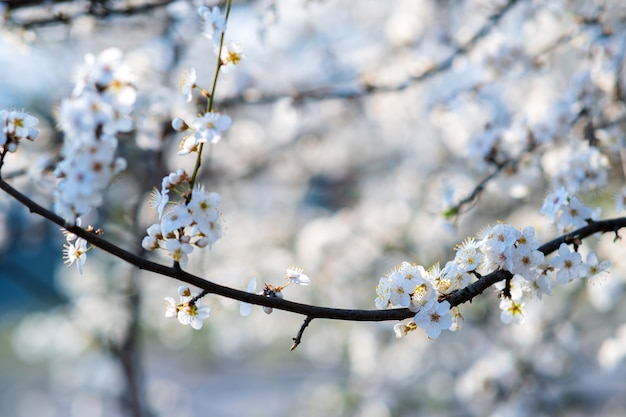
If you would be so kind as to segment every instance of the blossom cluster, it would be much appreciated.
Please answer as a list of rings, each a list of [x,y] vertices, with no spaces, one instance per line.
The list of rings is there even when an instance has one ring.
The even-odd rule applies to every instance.
[[[151,206],[157,209],[160,222],[152,225],[147,229],[148,235],[143,238],[142,245],[146,250],[152,251],[158,249],[165,249],[172,259],[182,265],[187,264],[188,256],[193,250],[194,246],[199,248],[210,247],[223,236],[223,228],[218,207],[221,201],[220,195],[213,192],[208,192],[200,185],[191,188],[191,177],[183,168],[163,177],[161,190],[154,190],[152,195]],[[178,195],[181,199],[177,201],[171,200],[171,195]]]
[[[35,126],[38,124],[38,119],[27,113],[13,110],[9,111],[4,109],[0,111],[0,147],[3,153],[16,151],[21,140],[26,139],[33,141],[37,138],[39,131]]]
[[[58,124],[64,135],[64,140],[61,152],[62,159],[55,169],[55,176],[59,178],[54,195],[54,208],[57,213],[71,223],[75,223],[77,218],[88,213],[91,208],[102,204],[104,190],[115,175],[125,169],[126,161],[116,155],[118,142],[116,135],[121,132],[128,132],[132,127],[132,121],[129,116],[136,100],[136,89],[133,83],[133,77],[124,62],[121,50],[110,48],[95,56],[90,54],[86,56],[71,97],[63,101],[58,112]]]
[[[172,121],[172,126],[175,130],[188,132],[190,133],[181,140],[180,145],[179,155],[185,155],[194,152],[198,152],[200,145],[204,143],[217,143],[221,140],[223,132],[230,128],[232,122],[231,117],[212,112],[207,112],[195,118],[190,123],[186,123],[182,118],[177,118]]]
[[[544,155],[542,159],[542,165],[552,182],[554,187],[565,187],[569,192],[574,193],[598,189],[606,185],[608,178],[608,169],[609,165],[607,157],[601,153],[598,147],[590,145],[588,141],[578,141],[573,145],[556,148]]]
[[[441,269],[438,264],[426,271],[422,266],[405,262],[399,267],[378,281],[376,304],[378,309],[407,308],[416,313],[411,323],[395,325],[396,334],[400,336],[421,327],[425,329],[429,338],[437,338],[443,329],[458,330],[462,317],[457,309],[451,316],[450,306],[445,296],[470,284],[474,279],[497,270],[503,270],[511,273],[513,277],[495,285],[501,292],[501,320],[506,323],[523,322],[525,317],[525,302],[531,299],[541,299],[544,294],[549,295],[556,284],[565,284],[577,279],[588,278],[605,273],[611,264],[607,261],[599,262],[596,254],[590,251],[584,263],[581,254],[563,242],[554,257],[548,260],[540,249],[533,227],[526,227],[520,230],[509,224],[498,223],[481,231],[476,238],[469,238],[457,246],[454,260],[450,261]],[[565,228],[582,226],[593,217],[590,209],[585,207],[578,198],[561,189],[547,196],[542,213],[558,217],[560,226]]]
[[[176,317],[181,324],[188,325],[197,330],[201,329],[203,325],[203,320],[210,316],[210,307],[203,305],[198,305],[197,302],[198,294],[194,293],[186,286],[182,286],[178,288],[179,298],[179,302],[177,302],[171,297],[167,297],[164,299],[166,308],[165,317],[168,318],[172,318]]]
[[[238,43],[231,41],[225,43],[223,39],[226,28],[228,10],[225,14],[216,6],[209,8],[205,6],[198,7],[198,13],[204,21],[204,29],[203,33],[205,37],[213,41],[214,52],[220,59],[220,70],[225,73],[229,72],[246,57],[243,53],[243,47]]]
[[[448,301],[438,302],[438,288],[441,272],[436,266],[427,271],[420,265],[403,262],[400,267],[380,279],[377,288],[376,306],[380,309],[393,308],[408,308],[416,314],[411,325],[400,324],[395,327],[398,334],[414,330],[418,326],[426,329],[429,338],[436,339],[440,334],[442,329],[448,329],[452,324],[452,317],[450,313],[450,305]]]
[[[232,124],[232,119],[228,116],[212,111],[212,100],[207,111],[188,122],[180,118],[175,118],[172,122],[172,126],[175,131],[187,133],[180,142],[178,155],[185,155],[199,151],[201,145],[208,142],[213,144],[217,143],[222,139],[222,135]],[[225,44],[223,40],[227,16],[216,6],[212,8],[201,6],[197,11],[204,21],[204,36],[213,41],[213,51],[220,58],[218,64],[220,72],[228,73],[245,58],[242,46],[234,42]],[[188,71],[184,71],[179,90],[185,97],[187,102],[191,102],[194,89],[199,89],[205,97],[210,97],[211,93],[197,85],[197,74],[194,67]]]
[[[580,199],[574,195],[570,195],[565,187],[561,187],[548,195],[544,200],[540,213],[548,217],[550,221],[555,224],[561,233],[566,233],[580,227],[587,225],[589,221],[595,220],[599,218],[601,213],[599,208],[593,209],[584,205]]]

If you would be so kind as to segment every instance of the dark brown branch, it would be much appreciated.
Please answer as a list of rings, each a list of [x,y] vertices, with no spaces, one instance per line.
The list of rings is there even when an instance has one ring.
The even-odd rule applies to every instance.
[[[617,233],[619,229],[626,227],[626,217],[598,221],[593,221],[586,226],[556,238],[540,246],[538,250],[547,255],[558,250],[562,243],[573,244],[596,233],[604,233],[613,232]],[[462,289],[455,292],[444,298],[450,302],[451,306],[455,306],[472,300],[475,296],[479,295],[485,290],[496,283],[507,278],[512,278],[512,274],[509,271],[499,270],[483,276],[477,281]]]
[[[311,320],[315,318],[354,321],[384,321],[401,320],[412,317],[414,313],[407,309],[371,310],[345,309],[322,307],[299,303],[275,297],[266,297],[220,285],[178,269],[153,262],[131,253],[102,238],[79,227],[68,225],[62,218],[39,205],[12,187],[0,177],[0,188],[6,192],[34,213],[39,215],[77,235],[97,247],[141,269],[179,280],[199,288],[209,293],[248,303],[277,309],[307,316]],[[620,229],[626,227],[626,217],[592,222],[586,226],[548,242],[538,248],[546,255],[557,250],[561,243],[574,244],[595,233],[616,232]],[[497,282],[511,277],[511,272],[499,270],[491,273],[464,288],[441,298],[448,300],[453,307],[469,301]]]
[[[290,349],[292,351],[296,349],[299,345],[301,343],[301,339],[305,330],[313,319],[313,317],[307,316],[304,322],[296,336],[293,340],[294,342]]]
[[[356,321],[377,321],[400,320],[414,315],[407,309],[383,310],[367,310],[345,309],[318,307],[290,301],[275,297],[266,297],[220,285],[178,269],[153,262],[136,255],[102,238],[79,227],[67,224],[64,219],[52,212],[42,207],[12,187],[0,177],[0,188],[28,208],[30,212],[37,214],[64,228],[82,238],[93,245],[141,269],[179,280],[213,294],[256,305],[274,308],[316,318]]]

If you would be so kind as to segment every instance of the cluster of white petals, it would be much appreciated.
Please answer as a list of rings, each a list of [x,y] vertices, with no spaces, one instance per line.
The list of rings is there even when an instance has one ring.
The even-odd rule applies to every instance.
[[[456,256],[441,269],[438,264],[426,271],[422,266],[406,262],[378,281],[376,304],[378,309],[407,308],[416,313],[412,322],[399,324],[394,327],[397,337],[402,336],[420,327],[425,329],[429,338],[436,339],[444,329],[458,330],[463,319],[457,309],[451,315],[449,303],[444,299],[446,295],[466,287],[477,277],[499,270],[509,271],[513,278],[496,283],[496,288],[501,291],[501,320],[505,323],[520,323],[525,320],[525,303],[531,299],[541,299],[543,295],[551,295],[552,288],[558,284],[565,284],[577,279],[589,278],[606,273],[610,265],[608,261],[599,261],[595,253],[590,252],[585,263],[580,253],[562,242],[556,255],[547,260],[539,247],[534,228],[526,227],[520,230],[509,224],[498,223],[482,230],[476,238],[469,238],[456,247]],[[541,211],[564,230],[582,227],[597,216],[575,196],[571,196],[563,187],[546,197]]]
[[[566,233],[586,225],[593,220],[597,220],[600,216],[601,212],[599,207],[594,209],[584,205],[579,198],[569,193],[565,187],[561,187],[548,195],[545,199],[541,210],[540,211],[543,215],[547,216],[551,222],[556,224],[559,232]]]
[[[182,168],[163,178],[160,190],[154,189],[150,205],[158,211],[159,222],[150,226],[141,244],[146,250],[153,251],[159,249],[165,250],[176,263],[184,266],[195,247],[201,248],[210,247],[223,236],[223,230],[221,214],[217,208],[221,202],[220,194],[209,192],[195,182],[196,171],[191,176]],[[212,110],[212,97],[206,111],[188,122],[179,117],[174,118],[171,124],[174,131],[186,133],[179,145],[179,156],[195,153],[199,163],[204,143],[217,144],[222,138],[223,133],[231,127],[233,119]],[[228,47],[223,44],[229,6],[226,12],[222,12],[219,7],[200,6],[197,10],[204,23],[204,36],[213,41],[213,51],[220,59],[219,65],[225,73],[244,58],[241,46],[230,42]],[[170,298],[166,298],[166,317],[177,317],[182,324],[188,324],[197,329],[201,327],[202,319],[208,317],[208,311],[204,312],[196,307],[195,302],[189,303],[196,295],[191,295],[187,288],[182,288],[181,302],[177,304]],[[179,90],[188,103],[192,101],[194,89],[199,89],[204,97],[210,97],[210,93],[197,84],[197,74],[195,68],[183,73]],[[290,280],[305,285],[310,282],[300,269],[293,269],[288,275]],[[242,313],[249,314],[250,306],[243,306]],[[280,289],[272,292],[272,296],[281,297]],[[213,90],[217,79],[214,78]]]
[[[580,141],[574,145],[566,147],[558,147],[545,154],[542,161],[542,165],[552,182],[554,187],[565,187],[570,193],[574,193],[592,190],[601,188],[605,186],[608,178],[608,159],[596,146],[592,146],[586,141]]]
[[[199,305],[196,303],[198,294],[194,293],[186,286],[182,286],[178,288],[179,298],[179,302],[177,302],[171,297],[164,297],[165,305],[166,309],[165,314],[165,318],[172,318],[176,317],[181,324],[188,325],[197,330],[201,329],[203,325],[203,320],[210,316],[210,307],[203,305]]]
[[[200,144],[207,143],[218,143],[222,137],[222,133],[229,129],[232,124],[232,119],[228,116],[213,112],[208,112],[195,118],[189,123],[179,118],[172,120],[172,127],[178,131],[186,131],[188,134],[181,140],[180,145],[179,155],[186,155],[193,152],[198,152]]]
[[[127,163],[124,159],[117,157],[118,133],[129,131],[132,127],[132,121],[129,116],[136,100],[136,90],[133,84],[133,79],[124,62],[122,52],[117,49],[106,49],[96,57],[90,54],[86,56],[71,97],[62,102],[58,115],[58,124],[64,135],[64,141],[61,153],[62,159],[55,169],[55,176],[59,178],[54,195],[55,199],[54,208],[59,215],[73,224],[77,218],[88,213],[91,208],[102,204],[102,193],[115,175],[125,169]]]
[[[39,131],[35,126],[38,124],[38,119],[28,113],[17,111],[0,110],[0,147],[3,151],[14,152],[16,151],[21,140],[25,139],[32,140],[37,138]]]
[[[425,329],[429,338],[434,339],[438,337],[443,329],[448,329],[452,324],[452,319],[450,313],[450,304],[446,301],[439,303],[437,298],[438,296],[439,274],[436,267],[428,272],[420,265],[403,262],[399,267],[384,277],[380,278],[377,290],[376,306],[380,309],[395,308],[408,308],[416,313],[412,324],[396,327],[396,334],[401,335],[413,330],[418,326]]]
[[[147,230],[148,235],[143,238],[142,246],[147,250],[165,249],[173,260],[183,265],[187,263],[188,255],[192,253],[194,246],[199,248],[210,247],[223,236],[223,228],[219,211],[217,207],[221,202],[221,197],[216,193],[206,191],[203,186],[197,185],[190,190],[190,178],[185,170],[180,169],[163,178],[161,191],[155,189],[152,195],[151,206],[157,209],[160,221],[150,226]],[[170,201],[170,195],[179,195],[184,197],[179,201]]]

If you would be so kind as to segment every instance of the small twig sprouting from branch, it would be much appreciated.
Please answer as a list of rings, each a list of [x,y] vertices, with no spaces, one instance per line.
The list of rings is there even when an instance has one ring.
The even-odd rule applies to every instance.
[[[509,160],[502,164],[498,165],[497,169],[480,181],[468,195],[462,199],[454,206],[449,208],[445,211],[445,215],[455,216],[461,213],[462,209],[466,206],[474,202],[479,196],[483,192],[486,185],[500,174],[506,167],[512,165],[516,165],[517,160]]]
[[[467,196],[462,199],[455,205],[447,209],[444,213],[446,217],[451,216],[455,216],[461,213],[464,207],[476,201],[485,188],[488,183],[496,178],[507,169],[516,169],[525,156],[533,152],[538,146],[531,132],[529,132],[529,140],[525,149],[515,158],[508,159],[500,163],[496,164],[496,169],[490,174],[481,180]]]
[[[296,349],[300,344],[301,343],[301,339],[305,330],[313,319],[313,317],[309,316],[307,316],[304,321],[299,331],[296,336],[293,339],[294,342],[290,349],[292,351]]]

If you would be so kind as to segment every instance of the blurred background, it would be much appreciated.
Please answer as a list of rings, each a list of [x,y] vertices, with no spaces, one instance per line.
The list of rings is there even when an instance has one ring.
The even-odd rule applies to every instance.
[[[232,73],[220,75],[214,108],[233,117],[233,125],[220,143],[210,148],[202,169],[202,184],[221,195],[226,235],[210,250],[194,251],[186,270],[221,284],[244,290],[250,278],[279,285],[286,267],[301,266],[314,283],[309,287],[290,286],[283,295],[290,300],[328,307],[373,309],[378,280],[403,261],[442,265],[454,256],[454,246],[497,220],[535,228],[542,243],[559,234],[539,211],[544,197],[557,186],[565,185],[588,205],[602,208],[602,219],[620,216],[614,202],[625,186],[623,169],[626,6],[620,1],[511,1],[491,0],[303,1],[234,1],[225,38],[243,44],[246,58]],[[583,256],[593,250],[613,264],[609,275],[554,288],[553,295],[529,306],[524,325],[502,324],[497,292],[489,290],[461,309],[465,327],[431,342],[421,330],[396,340],[391,323],[359,323],[313,320],[296,351],[288,350],[305,318],[279,311],[267,316],[256,306],[249,317],[240,317],[238,302],[211,296],[203,298],[213,311],[200,332],[164,318],[163,297],[177,297],[177,281],[137,270],[97,250],[90,253],[82,275],[62,262],[63,236],[58,229],[1,194],[0,245],[0,416],[199,416],[623,416],[626,412],[625,243],[611,234],[587,240],[580,249]],[[146,228],[157,219],[148,204],[150,190],[170,171],[193,168],[193,156],[176,156],[180,136],[168,126],[175,116],[189,120],[206,105],[199,99],[189,104],[177,90],[183,72],[195,67],[199,85],[209,89],[215,66],[211,41],[202,36],[202,29],[197,1],[6,1],[0,43],[0,108],[24,110],[39,117],[41,136],[10,156],[1,173],[16,174],[10,184],[44,206],[51,207],[53,181],[46,170],[57,157],[62,138],[55,128],[55,112],[61,100],[71,94],[75,74],[86,54],[117,46],[136,75],[139,95],[133,132],[120,138],[120,154],[128,160],[128,169],[111,184],[105,204],[82,222],[104,228],[104,237],[139,255]],[[476,199],[468,198],[488,176]],[[152,259],[168,264],[166,257],[148,255]]]

